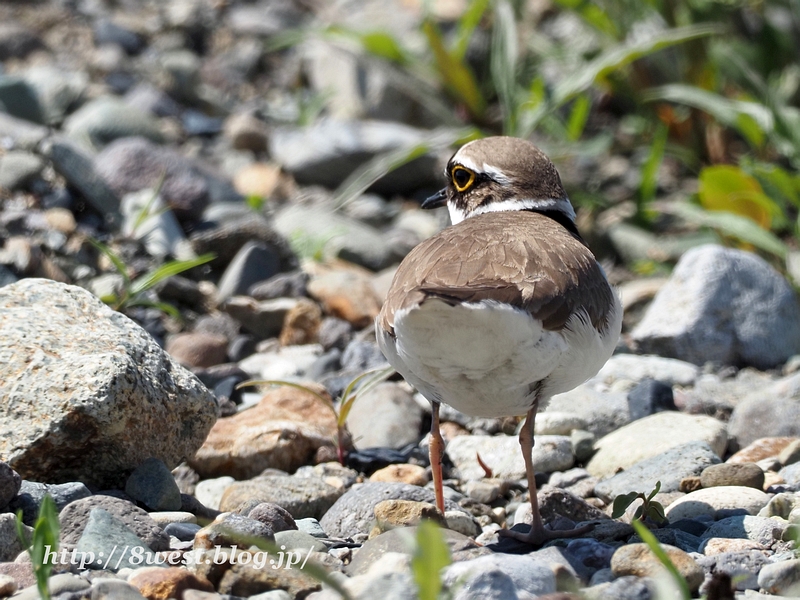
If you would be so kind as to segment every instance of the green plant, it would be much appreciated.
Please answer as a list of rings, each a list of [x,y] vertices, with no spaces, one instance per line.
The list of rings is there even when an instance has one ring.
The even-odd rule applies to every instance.
[[[18,537],[23,546],[27,547],[31,558],[38,591],[42,600],[50,600],[48,581],[53,568],[53,562],[48,562],[48,558],[57,555],[58,549],[60,524],[55,503],[49,494],[45,494],[41,503],[38,516],[34,524],[32,539],[27,541],[23,525],[21,509],[16,515],[16,528]]]
[[[330,408],[336,420],[337,431],[336,438],[337,457],[341,465],[345,464],[347,441],[349,437],[346,420],[355,402],[359,395],[365,393],[390,377],[394,374],[394,368],[388,367],[381,369],[376,369],[365,372],[351,380],[340,398],[335,402],[331,401],[329,397],[320,393],[308,386],[294,382],[279,380],[249,380],[239,384],[236,389],[256,385],[266,385],[287,386],[302,390],[311,394],[317,398]]]
[[[442,584],[440,572],[451,563],[450,551],[444,540],[441,529],[435,522],[425,520],[417,528],[411,563],[412,574],[417,586],[419,600],[439,600],[442,596]],[[447,593],[444,597],[448,598],[452,595]]]
[[[653,500],[660,490],[661,486],[661,482],[657,481],[654,488],[650,493],[646,495],[640,492],[631,492],[618,496],[614,499],[613,506],[612,518],[618,518],[622,516],[630,505],[638,499],[642,499],[642,504],[635,511],[632,521],[639,521],[643,522],[648,518],[657,523],[663,523],[666,519],[663,506],[658,502]]]
[[[155,302],[146,298],[145,294],[159,282],[198,266],[208,263],[216,257],[212,252],[189,260],[176,260],[170,261],[134,279],[129,276],[127,267],[121,258],[106,245],[92,238],[88,238],[90,243],[108,258],[124,280],[122,290],[102,297],[101,300],[116,310],[121,311],[129,307],[140,306],[157,308],[175,318],[180,318],[180,313],[175,307],[165,302]]]

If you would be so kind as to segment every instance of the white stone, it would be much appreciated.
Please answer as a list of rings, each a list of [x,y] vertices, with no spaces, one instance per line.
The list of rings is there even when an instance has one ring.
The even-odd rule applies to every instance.
[[[690,493],[677,500],[668,506],[665,514],[671,523],[684,518],[693,518],[706,515],[714,517],[720,511],[737,509],[746,511],[749,515],[755,515],[769,502],[770,496],[762,491],[753,488],[741,486],[718,486],[713,488],[701,489]]]
[[[629,382],[633,385],[646,378],[656,379],[670,385],[689,386],[693,384],[700,375],[700,369],[696,365],[680,360],[651,355],[618,354],[611,357],[591,382],[602,382],[607,385],[620,381]]]
[[[232,477],[228,476],[218,477],[218,478],[202,480],[195,486],[195,498],[203,505],[214,510],[218,510],[220,505],[221,499],[224,493],[236,480]]]

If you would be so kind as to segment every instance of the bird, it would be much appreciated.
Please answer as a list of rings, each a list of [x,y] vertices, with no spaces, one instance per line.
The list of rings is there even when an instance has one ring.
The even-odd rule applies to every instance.
[[[446,186],[421,204],[424,210],[446,205],[452,224],[419,244],[400,262],[375,325],[377,343],[390,365],[431,402],[432,418],[429,448],[436,505],[444,513],[442,466],[444,443],[438,422],[441,402],[474,417],[527,416],[519,432],[533,518],[529,532],[502,530],[502,534],[536,546],[555,538],[580,536],[591,529],[591,525],[564,531],[546,529],[539,510],[532,453],[535,416],[553,395],[569,391],[594,376],[611,356],[621,333],[622,309],[619,297],[576,227],[576,215],[554,163],[532,142],[515,137],[495,136],[469,141],[454,153],[445,167]]]

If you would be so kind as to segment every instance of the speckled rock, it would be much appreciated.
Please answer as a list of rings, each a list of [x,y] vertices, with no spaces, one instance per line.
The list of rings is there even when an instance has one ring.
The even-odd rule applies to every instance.
[[[784,448],[798,438],[790,437],[766,437],[756,439],[730,456],[726,462],[731,463],[755,463],[766,458],[778,456]]]
[[[418,465],[408,464],[393,464],[376,471],[370,476],[369,480],[373,482],[396,482],[419,486],[423,486],[427,483],[428,479],[425,468]]]
[[[741,486],[750,487],[761,490],[764,484],[764,473],[760,467],[754,463],[726,463],[709,466],[701,472],[701,487],[708,488],[719,486]]]
[[[266,525],[276,533],[283,531],[299,529],[290,512],[276,504],[268,502],[261,502],[246,514],[249,518],[257,520]]]
[[[734,407],[728,426],[730,436],[734,438],[741,447],[759,438],[770,436],[800,437],[800,373],[795,373],[790,376],[756,390]]]
[[[706,441],[717,456],[721,456],[725,451],[727,439],[725,424],[711,417],[690,415],[670,411],[658,413],[638,420],[615,431],[600,439],[596,444],[597,451],[586,467],[591,474],[598,477],[607,477],[613,475],[620,469],[626,469],[639,462],[686,443],[697,441]]]
[[[2,513],[0,516],[0,562],[9,561],[13,561],[19,554],[26,549],[18,537],[16,526],[16,516],[12,513]],[[27,535],[32,535],[33,529],[23,525]]]
[[[528,597],[538,598],[556,591],[556,576],[548,565],[530,556],[495,554],[476,558],[451,565],[444,571],[443,580],[447,586],[463,582],[463,586],[456,596],[459,600],[476,600],[480,598],[492,599],[520,597],[516,593],[524,594]]]
[[[671,523],[684,518],[693,518],[705,515],[715,517],[720,514],[734,510],[740,510],[747,514],[756,515],[769,501],[770,497],[764,492],[747,487],[735,486],[725,486],[698,490],[683,497],[668,506],[665,513]]]
[[[768,547],[772,545],[776,540],[780,540],[784,532],[788,526],[788,522],[782,520],[749,515],[738,515],[725,518],[714,523],[702,536],[707,539],[716,538],[747,539]]]
[[[800,352],[800,306],[789,283],[765,261],[753,253],[715,245],[705,245],[687,251],[680,259],[667,283],[660,289],[645,315],[632,333],[632,338],[642,352],[677,358],[700,365],[709,360],[729,364],[744,364],[766,369],[783,364],[789,357]]]
[[[220,505],[222,511],[235,510],[247,502],[255,500],[277,504],[289,512],[295,519],[308,517],[321,518],[342,494],[342,490],[329,485],[317,478],[282,475],[265,475],[248,480],[234,483],[223,494]]]
[[[623,546],[614,553],[611,562],[612,573],[617,577],[628,575],[634,575],[642,577],[655,577],[664,570],[663,566],[645,543],[635,543]],[[662,547],[678,570],[687,580],[690,590],[697,591],[704,578],[703,571],[687,553],[678,548],[663,544]]]
[[[232,416],[219,419],[210,432],[205,442],[189,462],[190,466],[203,477],[213,477],[228,475],[241,479],[246,479],[256,476],[267,468],[274,468],[290,472],[310,462],[319,448],[331,445],[336,432],[336,421],[329,405],[310,393],[286,385],[266,393],[255,407]]]
[[[274,531],[267,525],[255,519],[232,513],[222,513],[212,523],[201,529],[195,535],[193,548],[198,549],[212,549],[218,546],[230,546],[237,545],[245,547],[262,542],[274,541]]]
[[[427,502],[418,502],[406,500],[384,500],[375,505],[374,512],[376,524],[370,533],[371,538],[396,527],[403,527],[419,525],[422,520],[432,520],[442,527],[446,526],[445,518],[438,510],[435,505]]]
[[[0,356],[7,357],[0,364],[0,393],[14,409],[0,417],[0,457],[25,478],[54,482],[81,480],[104,488],[123,484],[128,473],[148,457],[160,458],[171,469],[199,448],[216,418],[217,406],[214,397],[193,375],[172,361],[143,329],[81,288],[38,279],[25,279],[0,289]]]
[[[518,438],[514,436],[459,436],[450,441],[447,447],[447,453],[465,480],[485,478],[485,472],[477,462],[476,453],[480,455],[483,462],[491,468],[495,477],[510,479],[523,479],[525,475],[525,466]],[[532,454],[535,470],[541,472],[563,471],[570,468],[574,461],[572,454],[570,438],[566,436],[536,436]]]

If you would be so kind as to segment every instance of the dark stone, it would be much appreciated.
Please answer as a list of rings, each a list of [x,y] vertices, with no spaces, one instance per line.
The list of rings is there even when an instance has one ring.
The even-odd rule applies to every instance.
[[[341,351],[335,348],[333,348],[315,360],[306,373],[306,377],[314,381],[319,381],[324,376],[330,373],[337,371],[341,368]]]
[[[180,492],[171,472],[163,462],[156,458],[149,458],[137,467],[128,478],[125,488],[126,493],[132,498],[140,502],[153,511],[172,511],[179,510],[181,505]]]
[[[248,512],[247,516],[267,525],[274,533],[282,531],[297,530],[298,528],[294,519],[289,512],[277,504],[265,502],[259,502],[253,509]]]
[[[165,533],[175,537],[182,541],[192,541],[194,538],[196,533],[201,529],[200,525],[193,523],[169,523],[164,529]]]
[[[233,402],[235,404],[241,404],[241,390],[236,389],[236,386],[244,380],[237,376],[232,376],[226,378],[221,381],[214,387],[213,392],[220,402],[227,401]]]
[[[99,19],[95,24],[93,29],[94,43],[98,46],[105,44],[113,44],[122,48],[127,54],[132,55],[138,54],[144,48],[144,40],[136,33],[116,24],[109,20],[105,19]]]
[[[206,507],[198,500],[194,496],[182,493],[181,496],[181,511],[189,512],[195,515],[200,521],[213,521],[222,512],[217,510]]]
[[[250,240],[242,246],[230,263],[219,281],[217,298],[220,302],[233,296],[246,294],[252,285],[279,272],[281,264],[280,256],[276,249]]]
[[[695,536],[701,537],[708,528],[709,524],[700,520],[692,519],[680,519],[680,520],[670,523],[666,526],[667,528],[678,529]]]
[[[248,291],[248,295],[260,301],[284,297],[297,298],[307,296],[307,284],[309,280],[309,275],[302,270],[285,273],[280,273],[269,278],[263,279],[252,286]]]
[[[17,494],[7,506],[12,513],[22,509],[23,515],[23,522],[27,525],[33,525],[38,515],[42,500],[46,494],[50,494],[59,512],[71,502],[92,496],[91,492],[83,483],[75,482],[60,484],[45,484],[23,480]]]
[[[238,362],[247,357],[255,353],[258,341],[253,335],[245,333],[232,338],[227,351],[229,359],[233,362]]]
[[[43,124],[45,120],[43,111],[35,91],[28,83],[21,78],[14,76],[0,76],[0,112],[5,112],[15,117],[36,123]]]
[[[318,336],[319,342],[326,351],[335,348],[343,351],[351,341],[355,333],[354,329],[350,323],[342,319],[334,317],[325,317],[322,322],[319,329]]]
[[[185,133],[190,136],[210,136],[215,135],[221,132],[223,127],[223,121],[221,118],[208,116],[196,110],[186,110],[183,114],[181,119]]]
[[[19,492],[21,487],[22,482],[19,474],[6,463],[0,460],[0,512],[4,509]]]
[[[629,392],[627,397],[631,421],[632,421],[660,412],[670,410],[677,410],[674,401],[672,387],[669,385],[660,381],[649,378],[645,378]]]
[[[410,444],[402,448],[397,449],[382,447],[367,448],[348,452],[346,458],[346,465],[360,472],[370,475],[376,471],[392,464],[405,464],[412,460],[417,464],[428,465],[429,461],[427,453],[419,448],[417,444]],[[449,457],[446,454],[443,461],[452,467]]]

